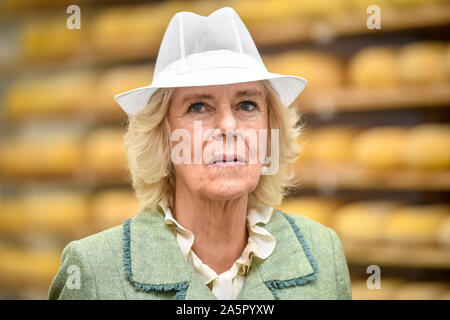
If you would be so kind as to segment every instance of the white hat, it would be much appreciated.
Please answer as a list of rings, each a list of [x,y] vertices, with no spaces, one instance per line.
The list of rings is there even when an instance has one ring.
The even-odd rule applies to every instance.
[[[152,84],[121,93],[114,97],[117,102],[128,115],[135,115],[147,106],[148,101],[157,89],[163,88],[200,86],[230,84],[268,79],[278,93],[283,104],[289,106],[303,90],[307,82],[304,78],[291,75],[282,75],[269,72],[265,66],[252,38],[246,27],[235,10],[229,7],[224,7],[217,10],[206,17],[190,12],[177,12],[170,21],[161,44],[156,62]]]

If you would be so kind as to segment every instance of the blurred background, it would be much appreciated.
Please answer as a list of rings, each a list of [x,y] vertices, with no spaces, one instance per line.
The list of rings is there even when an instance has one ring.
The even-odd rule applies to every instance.
[[[46,299],[49,286],[58,269],[62,250],[68,242],[117,225],[138,212],[138,205],[131,188],[123,148],[123,136],[127,119],[113,99],[114,94],[151,83],[154,63],[164,31],[172,15],[183,10],[206,15],[223,6],[231,6],[237,11],[252,34],[269,71],[303,76],[310,82],[295,104],[302,111],[306,132],[298,141],[304,150],[295,166],[298,185],[280,207],[285,211],[309,217],[336,230],[342,241],[349,265],[354,299],[450,299],[450,25],[450,1],[441,0],[242,0],[228,1],[22,0],[2,0],[0,8],[0,299]],[[381,270],[381,289],[369,290],[366,284],[368,265],[378,265]],[[66,8],[74,3],[81,8],[81,29],[68,29]],[[374,4],[380,7],[381,29],[368,29],[366,7]]]

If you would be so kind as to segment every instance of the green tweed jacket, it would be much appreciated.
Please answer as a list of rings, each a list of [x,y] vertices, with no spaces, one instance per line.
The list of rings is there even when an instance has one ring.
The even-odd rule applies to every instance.
[[[62,255],[60,268],[51,285],[48,296],[52,299],[217,299],[186,261],[178,245],[174,232],[164,221],[164,212],[159,209],[144,210],[132,219],[126,220],[124,224],[70,243],[65,248]],[[265,227],[277,240],[276,246],[272,254],[264,261],[255,256],[238,299],[254,299],[352,299],[349,272],[339,238],[333,230],[307,218],[283,213],[276,209]]]

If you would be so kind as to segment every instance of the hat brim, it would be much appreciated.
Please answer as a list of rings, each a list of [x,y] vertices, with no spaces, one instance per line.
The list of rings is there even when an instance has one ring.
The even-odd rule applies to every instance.
[[[263,80],[269,80],[279,95],[281,101],[286,107],[291,105],[306,86],[307,80],[301,77],[290,75],[283,75],[274,73],[266,72],[262,74],[255,74],[243,71],[236,68],[223,68],[220,73],[220,78],[213,80],[212,79],[217,78],[217,70],[211,75],[212,70],[199,70],[193,77],[192,73],[178,76],[176,79],[172,79],[170,83],[152,83],[151,85],[138,88],[115,95],[115,100],[126,113],[130,116],[136,115],[146,107],[151,97],[158,89],[163,88],[220,85],[248,82]]]

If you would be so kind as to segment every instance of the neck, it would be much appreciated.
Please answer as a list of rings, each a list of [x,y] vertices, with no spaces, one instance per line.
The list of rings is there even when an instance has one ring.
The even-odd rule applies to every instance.
[[[247,226],[246,222],[248,195],[232,200],[213,200],[201,198],[191,193],[187,190],[180,191],[178,187],[175,193],[175,199],[172,210],[175,218],[182,226],[193,232],[195,240],[192,249],[200,259],[218,274],[220,274],[230,269],[233,264],[241,255],[247,243]]]

